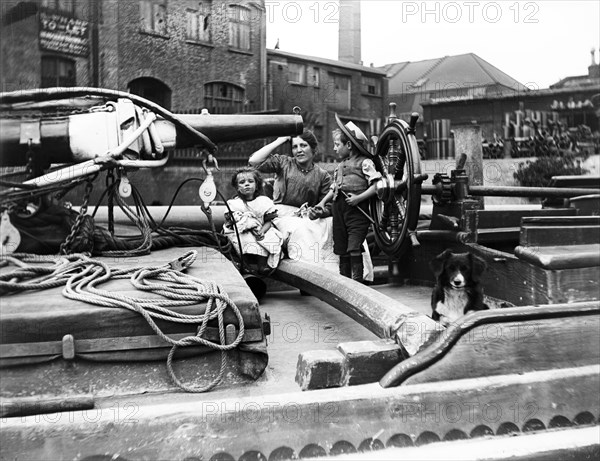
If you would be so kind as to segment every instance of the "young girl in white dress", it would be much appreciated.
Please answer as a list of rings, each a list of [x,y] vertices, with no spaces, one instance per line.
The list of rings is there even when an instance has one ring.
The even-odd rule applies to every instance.
[[[227,213],[223,232],[241,255],[255,255],[258,274],[267,275],[276,268],[281,257],[282,235],[272,224],[272,220],[277,217],[277,211],[272,200],[262,194],[263,184],[260,174],[256,169],[249,167],[239,168],[234,174],[231,183],[237,192],[235,197],[227,201],[232,213]],[[242,247],[240,250],[233,222],[237,225]],[[252,257],[245,260],[249,263]]]

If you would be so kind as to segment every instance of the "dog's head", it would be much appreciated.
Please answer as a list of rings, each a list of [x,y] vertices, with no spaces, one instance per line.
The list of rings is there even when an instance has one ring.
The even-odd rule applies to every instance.
[[[486,264],[484,260],[470,253],[454,253],[450,250],[446,250],[430,261],[430,267],[440,284],[451,287],[455,289],[461,289],[475,284],[479,282],[482,274],[486,268]]]

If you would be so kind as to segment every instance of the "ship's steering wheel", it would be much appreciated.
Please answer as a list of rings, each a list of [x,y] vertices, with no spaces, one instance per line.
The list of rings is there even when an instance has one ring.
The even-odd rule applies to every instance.
[[[389,122],[381,133],[377,142],[374,162],[377,170],[382,174],[382,179],[377,182],[377,196],[371,199],[370,212],[373,223],[375,240],[380,249],[391,257],[398,258],[407,250],[409,244],[418,245],[415,232],[419,217],[421,197],[421,182],[428,177],[421,174],[419,150],[415,134],[415,127],[419,117],[419,113],[413,113],[409,123],[396,117],[392,106],[392,112],[389,118]]]

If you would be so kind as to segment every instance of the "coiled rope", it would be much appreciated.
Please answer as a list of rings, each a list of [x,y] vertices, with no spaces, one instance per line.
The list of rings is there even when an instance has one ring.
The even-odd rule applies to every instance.
[[[54,260],[54,266],[32,265],[27,263],[40,261],[40,255],[16,254],[0,257],[0,259],[18,266],[13,272],[0,274],[0,289],[2,293],[46,289],[65,285],[62,294],[67,298],[105,307],[125,308],[140,314],[159,337],[172,346],[167,358],[167,370],[174,383],[183,390],[196,393],[209,391],[221,382],[227,362],[227,352],[238,346],[244,335],[244,322],[239,309],[224,291],[220,285],[213,281],[205,281],[182,272],[192,265],[197,257],[197,251],[191,250],[169,264],[149,267],[140,266],[124,269],[111,268],[106,264],[82,254],[74,254],[47,259]],[[205,386],[195,387],[182,383],[174,373],[172,361],[178,347],[200,345],[222,352],[219,374]],[[101,290],[98,286],[112,279],[128,279],[136,289],[161,295],[163,299],[133,298],[113,291]],[[171,322],[200,324],[195,335],[174,340],[161,331],[154,319],[166,320]],[[230,344],[226,344],[225,327],[222,313],[229,307],[238,319],[239,329],[237,336]],[[204,311],[196,315],[183,314],[173,311],[169,307],[199,304],[206,302]],[[203,338],[209,321],[217,318],[220,344]]]

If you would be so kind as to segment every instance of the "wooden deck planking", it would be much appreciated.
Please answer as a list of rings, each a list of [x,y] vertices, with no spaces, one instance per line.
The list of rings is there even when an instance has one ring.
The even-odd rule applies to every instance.
[[[223,398],[240,398],[256,395],[262,396],[284,392],[301,391],[295,380],[298,358],[301,353],[314,350],[337,351],[338,344],[368,340],[378,340],[377,336],[339,311],[313,296],[302,296],[297,289],[268,292],[261,301],[260,308],[262,315],[267,314],[271,318],[272,332],[267,338],[267,349],[269,356],[269,362],[263,375],[255,381],[225,381],[210,393],[193,395],[181,392],[135,396],[135,403],[140,404],[147,402],[214,401]],[[430,294],[431,288],[419,286],[408,286],[380,285],[372,288],[401,301],[412,300],[408,305],[419,306],[424,311],[430,308]],[[109,407],[118,403],[122,398],[112,396],[97,401],[97,407]]]

